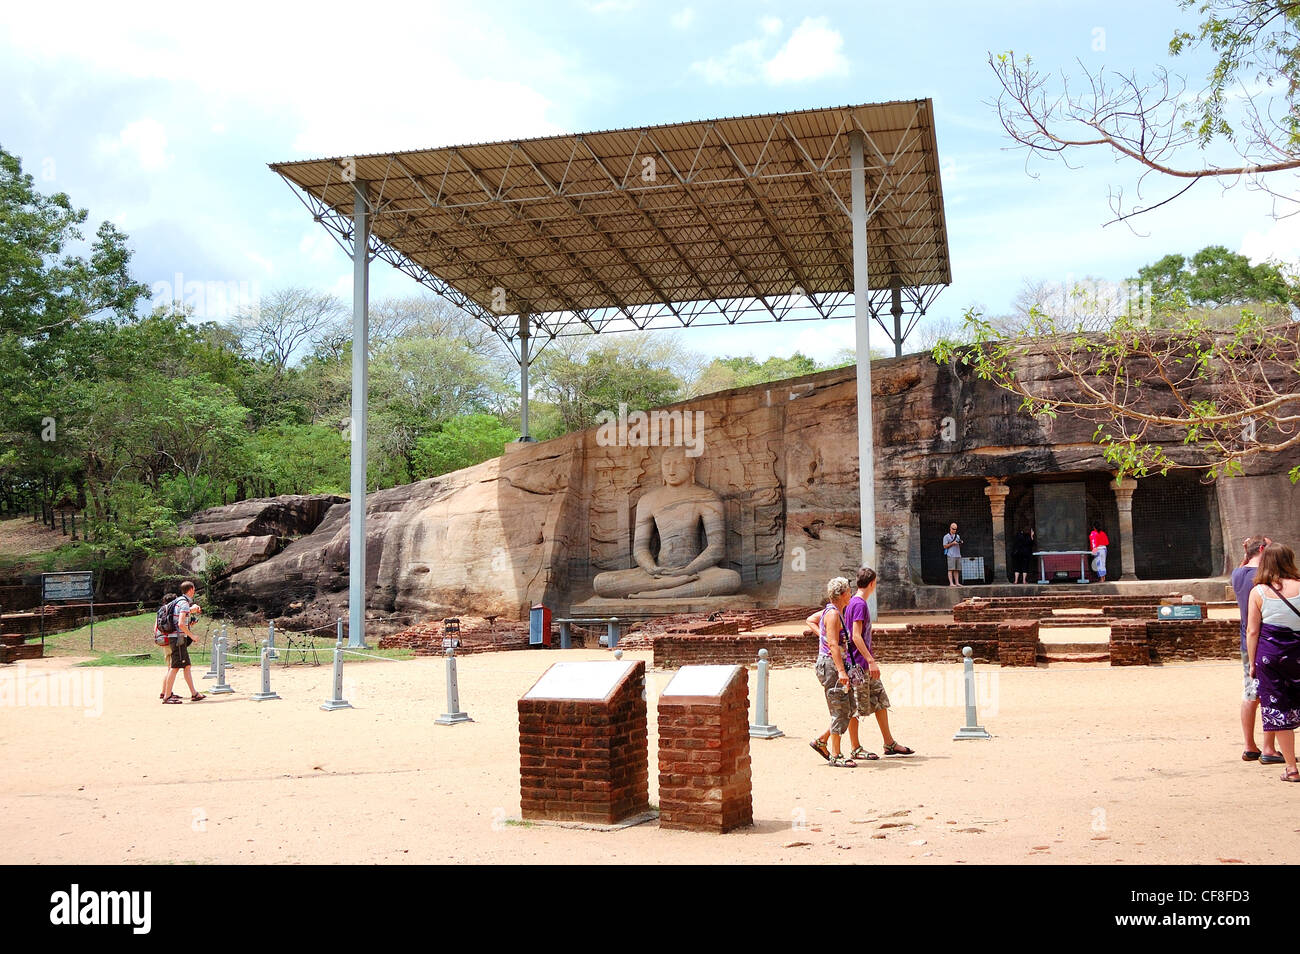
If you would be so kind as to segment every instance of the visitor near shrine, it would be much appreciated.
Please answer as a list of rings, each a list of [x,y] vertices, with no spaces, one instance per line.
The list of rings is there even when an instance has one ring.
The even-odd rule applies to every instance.
[[[1300,569],[1296,568],[1294,552],[1289,546],[1273,543],[1264,547],[1256,576],[1256,585],[1251,594],[1247,634],[1248,654],[1251,660],[1250,675],[1258,679],[1258,695],[1264,731],[1273,733],[1287,765],[1281,780],[1300,783],[1300,772],[1296,768],[1294,731],[1300,724],[1300,605]]]
[[[943,538],[943,547],[947,562],[948,577],[950,586],[960,586],[961,537],[958,533],[958,526],[955,522],[950,524],[949,531]]]
[[[1243,761],[1259,761],[1263,764],[1281,764],[1284,760],[1277,751],[1274,733],[1264,732],[1262,751],[1255,743],[1254,731],[1259,707],[1258,696],[1258,680],[1251,675],[1251,660],[1247,653],[1246,638],[1250,595],[1255,585],[1257,570],[1262,552],[1272,541],[1262,535],[1254,535],[1243,541],[1244,555],[1243,563],[1232,572],[1231,583],[1239,606],[1241,658],[1243,669],[1243,691],[1240,715],[1245,744],[1242,756]]]
[[[1105,582],[1106,576],[1106,556],[1109,540],[1099,523],[1094,522],[1089,537],[1089,547],[1093,554],[1092,568],[1098,576],[1098,582]]]

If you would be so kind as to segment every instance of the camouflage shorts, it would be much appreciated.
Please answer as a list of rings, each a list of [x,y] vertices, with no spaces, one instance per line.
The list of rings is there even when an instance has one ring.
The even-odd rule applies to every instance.
[[[870,677],[860,684],[853,686],[854,702],[854,715],[863,717],[871,715],[880,710],[890,708],[890,703],[882,681],[879,677]]]
[[[829,655],[819,655],[815,669],[817,676],[825,691],[828,708],[831,717],[830,732],[840,736],[847,730],[852,714],[852,703],[853,699],[851,691],[841,686],[838,681],[838,673],[833,660]]]

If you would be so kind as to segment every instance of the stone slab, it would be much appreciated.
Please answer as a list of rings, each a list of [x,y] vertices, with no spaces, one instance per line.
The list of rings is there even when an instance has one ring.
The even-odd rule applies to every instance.
[[[553,664],[522,698],[529,699],[566,700],[602,700],[607,698],[636,665],[635,661],[617,661],[597,662],[565,662]]]

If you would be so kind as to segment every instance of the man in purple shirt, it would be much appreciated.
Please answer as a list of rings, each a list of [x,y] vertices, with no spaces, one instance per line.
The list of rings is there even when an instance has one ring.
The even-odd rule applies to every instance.
[[[1262,535],[1255,535],[1244,540],[1245,560],[1231,575],[1231,583],[1239,605],[1241,621],[1241,655],[1243,666],[1243,698],[1240,711],[1241,722],[1245,743],[1242,759],[1246,761],[1258,761],[1262,764],[1282,764],[1285,760],[1276,748],[1274,732],[1263,732],[1263,750],[1256,747],[1254,733],[1259,705],[1257,694],[1257,680],[1251,677],[1246,645],[1246,629],[1250,593],[1253,587],[1261,553],[1272,541]]]
[[[854,695],[855,713],[849,725],[850,742],[854,747],[850,757],[854,759],[874,759],[878,757],[859,746],[857,736],[859,716],[875,715],[882,734],[885,755],[912,755],[915,751],[895,741],[890,729],[887,711],[890,703],[880,676],[880,668],[872,653],[871,626],[868,601],[878,582],[876,571],[867,567],[860,567],[857,577],[857,591],[845,609],[844,625],[848,646],[846,661],[849,665],[849,673]]]

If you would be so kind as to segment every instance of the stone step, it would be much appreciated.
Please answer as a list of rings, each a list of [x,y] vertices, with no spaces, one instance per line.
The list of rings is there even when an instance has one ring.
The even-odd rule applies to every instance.
[[[10,663],[24,659],[42,659],[42,645],[38,642],[30,644],[13,646],[9,645],[0,646],[0,663]]]
[[[1038,661],[1050,663],[1109,663],[1110,657],[1109,652],[1095,653],[1063,653],[1055,652],[1039,656]]]
[[[1041,657],[1047,654],[1065,655],[1109,653],[1109,639],[1093,641],[1051,642],[1040,641],[1037,648],[1037,655]]]

